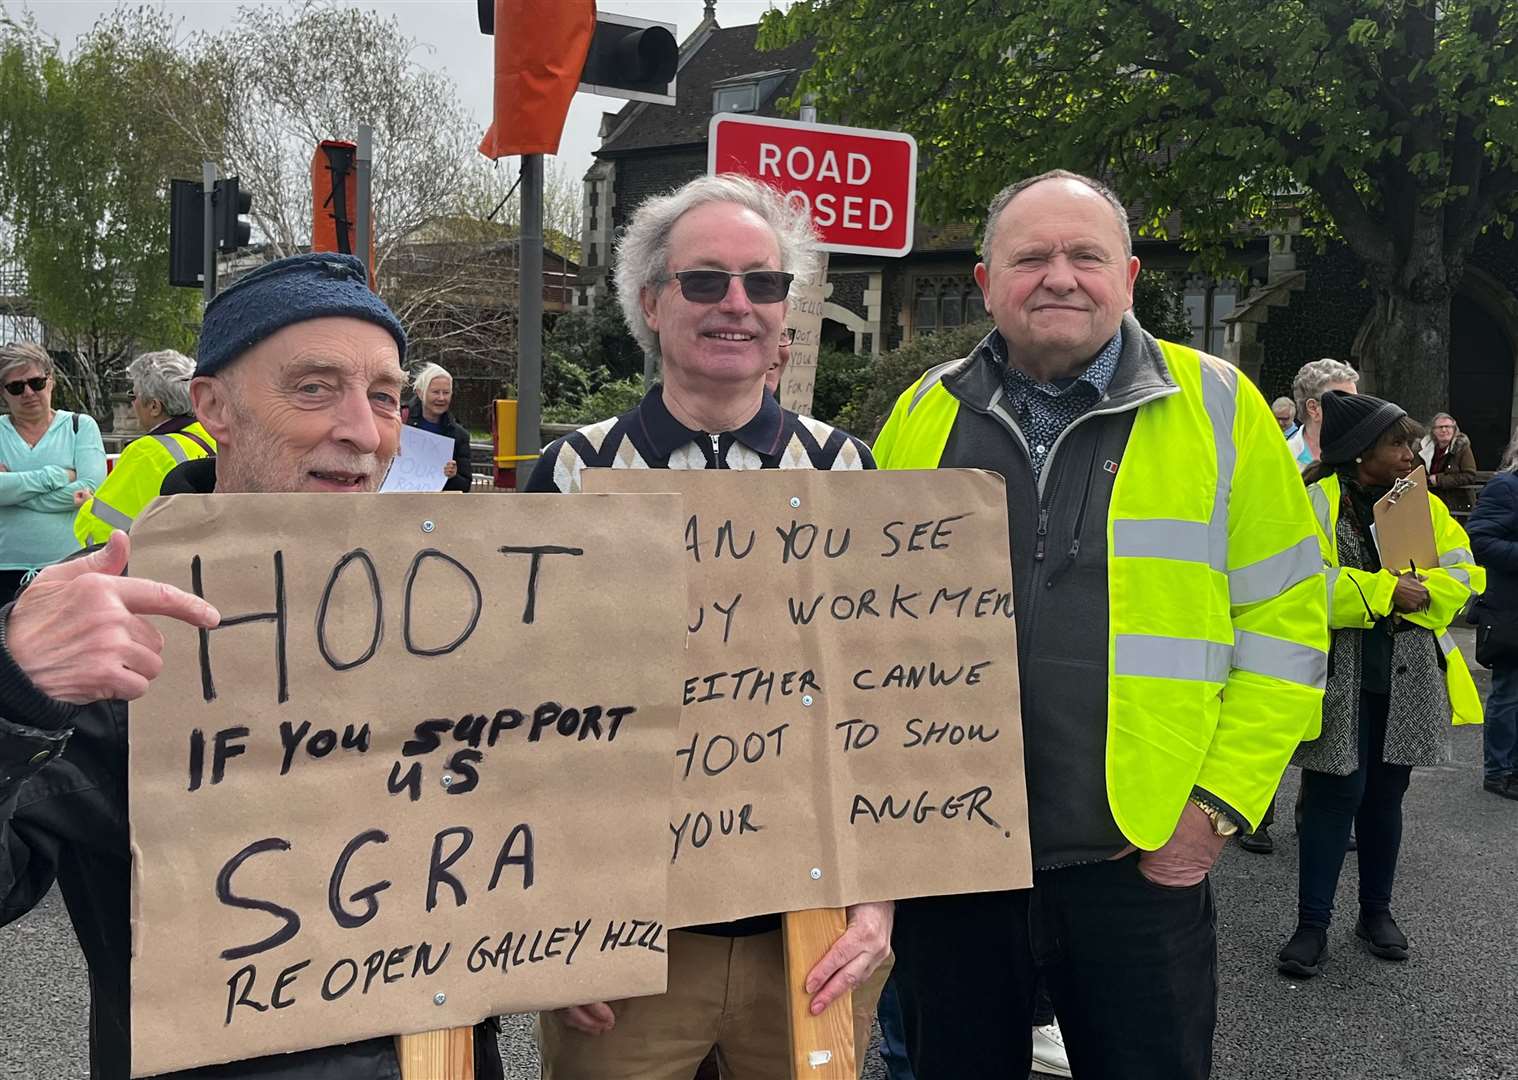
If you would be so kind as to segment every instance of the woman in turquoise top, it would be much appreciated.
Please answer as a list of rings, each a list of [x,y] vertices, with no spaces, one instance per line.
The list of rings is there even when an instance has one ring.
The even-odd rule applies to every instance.
[[[91,416],[52,409],[53,362],[46,352],[35,344],[19,343],[0,348],[0,389],[10,413],[0,418],[0,604],[8,603],[22,583],[42,567],[58,561],[79,548],[71,526],[76,510],[105,479],[105,455],[98,426]]]

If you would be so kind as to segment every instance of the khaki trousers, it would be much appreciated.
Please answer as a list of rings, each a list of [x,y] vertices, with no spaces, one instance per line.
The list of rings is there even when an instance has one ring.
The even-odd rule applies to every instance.
[[[691,1080],[710,1050],[715,1046],[723,1080],[789,1080],[789,1051],[782,937],[779,931],[746,937],[723,937],[672,930],[668,937],[668,990],[664,995],[611,1002],[617,1020],[613,1031],[593,1037],[569,1028],[556,1013],[542,1013],[537,1030],[543,1080]],[[859,1066],[863,1068],[876,1006],[891,965],[889,960],[853,995],[856,1053]]]

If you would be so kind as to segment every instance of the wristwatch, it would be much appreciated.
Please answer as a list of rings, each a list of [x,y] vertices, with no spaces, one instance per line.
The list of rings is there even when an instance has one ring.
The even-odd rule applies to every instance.
[[[1215,835],[1225,838],[1231,837],[1239,832],[1239,825],[1232,817],[1219,808],[1196,796],[1192,796],[1190,802],[1198,807],[1208,817]]]

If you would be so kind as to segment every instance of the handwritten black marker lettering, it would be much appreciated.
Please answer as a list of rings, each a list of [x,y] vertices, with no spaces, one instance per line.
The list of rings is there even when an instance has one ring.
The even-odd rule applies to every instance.
[[[283,996],[289,985],[294,982],[296,976],[302,970],[311,964],[312,960],[306,959],[286,967],[277,978],[270,996],[270,1005],[276,1010],[287,1008],[295,1003],[295,998]]]
[[[508,866],[520,866],[522,875],[522,887],[524,891],[532,887],[535,875],[534,839],[531,827],[526,823],[520,823],[513,828],[499,850],[487,891],[494,891],[503,871]],[[515,850],[519,841],[521,845],[521,851]]]
[[[467,748],[456,751],[450,758],[447,764],[447,770],[455,776],[454,782],[447,788],[448,796],[462,795],[476,788],[479,782],[479,773],[474,764],[481,762],[484,756],[483,751]]]
[[[192,792],[199,789],[203,778],[205,743],[204,733],[200,729],[196,728],[191,730],[189,752],[189,782],[187,790]]]
[[[398,761],[392,764],[392,769],[387,782],[387,790],[391,795],[399,794],[404,791],[408,793],[410,801],[414,802],[419,801],[421,794],[421,777],[422,771],[421,762],[413,762],[404,777],[400,773],[402,763]]]
[[[452,889],[456,908],[467,905],[467,891],[457,877],[449,872],[449,868],[468,851],[473,839],[473,830],[467,827],[447,827],[435,834],[429,863],[425,910],[430,912],[436,907],[438,886],[445,883]],[[444,837],[456,837],[461,842],[446,858],[442,857]]]
[[[415,656],[437,656],[451,653],[466,642],[477,627],[482,611],[482,594],[478,581],[471,571],[455,558],[436,549],[428,548],[418,552],[411,563],[404,580],[403,611],[403,638],[406,649]],[[470,588],[472,595],[471,613],[463,630],[448,644],[434,648],[417,648],[412,635],[412,600],[415,581],[423,561],[430,558],[441,560],[457,569]]]
[[[351,929],[359,927],[373,919],[378,912],[379,904],[375,898],[378,894],[391,886],[391,881],[383,880],[364,887],[353,893],[348,902],[352,903],[363,902],[365,906],[361,912],[352,912],[345,907],[341,893],[343,881],[349,862],[355,853],[366,844],[383,844],[389,842],[389,835],[380,829],[371,829],[358,834],[344,847],[335,864],[329,879],[328,896],[328,907],[336,923],[342,928]]]
[[[249,997],[256,980],[256,965],[249,964],[237,970],[227,981],[228,993],[224,1026],[230,1026],[235,1007],[240,1006],[250,1008],[257,1012],[266,1012],[268,1006]]]
[[[323,980],[321,991],[322,998],[329,1002],[342,998],[356,984],[358,977],[358,965],[350,958],[342,958],[335,962],[328,971]],[[332,989],[333,976],[346,966],[348,968],[347,981],[343,983],[340,989]]]
[[[854,750],[867,748],[879,737],[880,729],[877,724],[857,718],[840,722],[834,725],[836,730],[841,730],[844,734],[843,748],[846,753]]]
[[[444,944],[440,954],[436,957],[436,962],[432,964],[432,946],[430,942],[422,941],[417,948],[412,973],[413,979],[421,973],[430,976],[435,974],[441,969],[451,950],[451,941]]]
[[[246,747],[240,744],[240,740],[246,739],[251,734],[247,726],[235,726],[219,730],[213,738],[212,759],[212,775],[211,782],[213,786],[223,782],[227,760],[246,753]]]
[[[522,624],[533,624],[535,617],[536,601],[541,562],[544,555],[566,555],[574,557],[584,556],[584,548],[550,545],[526,546],[506,545],[497,549],[502,555],[521,554],[530,554],[531,560],[525,602],[522,617]]]
[[[283,838],[269,837],[249,844],[226,862],[218,873],[215,883],[215,896],[223,905],[244,910],[264,912],[282,920],[283,924],[279,929],[259,941],[247,945],[231,947],[221,951],[220,955],[223,960],[241,959],[276,947],[294,938],[301,928],[301,919],[295,911],[271,901],[240,896],[232,891],[232,877],[241,866],[254,856],[269,852],[291,851],[291,844]]]
[[[275,623],[275,655],[277,702],[283,704],[288,700],[288,666],[286,652],[287,630],[287,616],[283,553],[277,550],[273,555],[275,606],[273,611],[230,616],[224,614],[217,627],[198,630],[198,656],[204,702],[210,702],[217,697],[210,659],[209,643],[210,634],[248,623],[269,621]],[[197,555],[191,559],[192,590],[197,597],[205,599],[201,557]]]
[[[364,548],[356,548],[344,554],[334,566],[323,589],[316,615],[316,629],[318,649],[325,661],[336,671],[350,670],[365,663],[374,656],[382,640],[384,623],[383,614],[383,594],[376,567],[370,554]],[[333,591],[347,567],[355,562],[362,562],[369,585],[374,616],[371,640],[366,649],[355,660],[339,661],[332,654],[326,635],[326,618]]]

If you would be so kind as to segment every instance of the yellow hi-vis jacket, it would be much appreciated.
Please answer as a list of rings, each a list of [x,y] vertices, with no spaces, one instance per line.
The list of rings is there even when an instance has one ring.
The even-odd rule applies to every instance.
[[[1430,595],[1430,606],[1424,611],[1401,614],[1400,618],[1434,632],[1445,660],[1447,689],[1455,725],[1482,723],[1483,706],[1469,669],[1448,629],[1473,594],[1480,595],[1486,588],[1486,569],[1475,562],[1465,530],[1453,519],[1442,500],[1428,494],[1440,567],[1419,572]],[[1328,474],[1307,489],[1318,528],[1318,541],[1326,567],[1330,628],[1370,629],[1378,619],[1391,615],[1397,576],[1388,568],[1375,572],[1340,566],[1337,548],[1337,532],[1341,503],[1341,485],[1338,475]]]
[[[1108,681],[1106,789],[1113,818],[1128,841],[1150,851],[1167,843],[1194,788],[1203,789],[1257,825],[1298,742],[1319,735],[1329,635],[1321,559],[1305,489],[1270,409],[1254,385],[1228,363],[1186,347],[1157,342],[1174,386],[1139,405],[1112,490],[1107,523]],[[961,405],[936,368],[902,394],[873,448],[879,468],[908,469],[938,468]]]
[[[129,443],[99,489],[77,510],[73,530],[82,547],[105,542],[114,530],[129,531],[135,518],[152,499],[158,496],[165,476],[177,465],[187,461],[206,457],[215,450],[215,441],[197,421],[175,432],[143,435]]]

